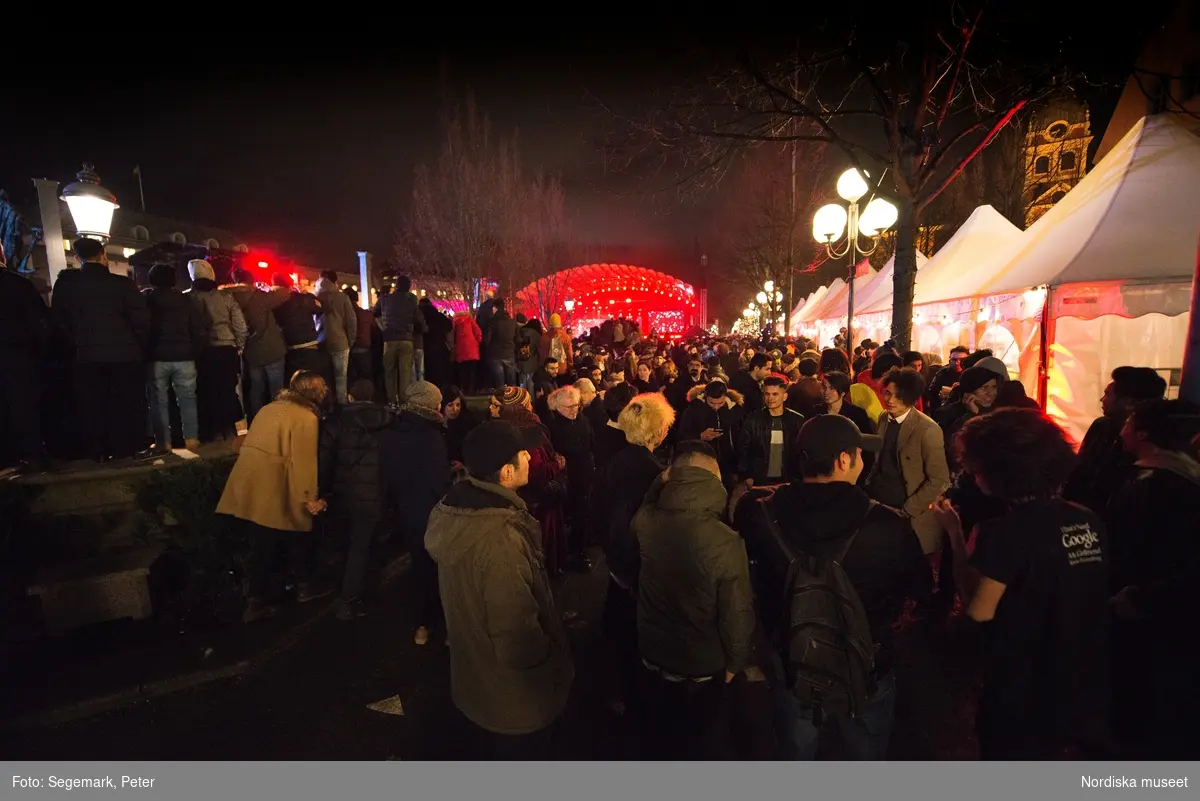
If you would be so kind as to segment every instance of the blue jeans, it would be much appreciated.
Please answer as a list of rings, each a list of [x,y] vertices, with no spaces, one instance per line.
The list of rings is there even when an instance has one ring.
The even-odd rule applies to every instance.
[[[488,360],[487,363],[490,374],[493,380],[495,389],[500,389],[506,386],[515,385],[517,380],[517,370],[515,360]]]
[[[198,439],[197,384],[197,373],[194,361],[178,361],[174,362],[153,362],[150,366],[150,379],[154,389],[150,394],[151,414],[156,444],[162,447],[170,447],[172,443],[169,406],[169,390],[173,387],[180,410],[182,432],[185,440]]]
[[[414,381],[419,382],[425,380],[424,359],[424,353],[423,349],[414,349],[413,360]]]
[[[348,384],[347,378],[348,372],[350,349],[342,351],[330,351],[330,356],[332,361],[334,373],[336,394],[339,403],[344,404],[347,402]]]
[[[782,757],[787,760],[815,760],[819,750],[825,758],[862,761],[877,761],[886,759],[895,710],[895,675],[892,671],[876,681],[875,692],[868,698],[865,712],[856,719],[845,718],[839,715],[827,715],[820,728],[813,724],[811,709],[803,706],[781,679],[783,675],[782,664],[776,654],[773,658],[775,675],[771,683],[772,702],[776,735]]]
[[[519,386],[532,393],[534,391],[533,380],[533,372],[526,372],[520,371],[518,377]]]
[[[249,396],[246,408],[249,422],[262,407],[273,400],[282,390],[284,386],[285,361],[281,360],[267,365],[248,368],[249,384]]]

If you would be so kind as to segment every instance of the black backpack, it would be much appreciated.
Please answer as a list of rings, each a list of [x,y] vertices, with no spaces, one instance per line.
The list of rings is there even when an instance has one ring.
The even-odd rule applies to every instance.
[[[866,708],[876,651],[864,606],[841,565],[857,534],[851,535],[832,559],[821,560],[797,549],[782,532],[772,510],[769,498],[756,503],[761,530],[760,551],[771,549],[776,552],[759,562],[774,577],[763,576],[765,626],[782,660],[789,689],[804,706],[813,708],[814,724],[819,725],[828,712],[855,718]],[[781,568],[785,578],[777,584]],[[780,589],[776,593],[770,586],[771,582]]]

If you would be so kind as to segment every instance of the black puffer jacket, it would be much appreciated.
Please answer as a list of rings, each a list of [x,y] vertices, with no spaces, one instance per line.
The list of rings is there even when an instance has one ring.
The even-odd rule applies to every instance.
[[[646,447],[627,443],[614,454],[603,473],[594,495],[594,510],[597,530],[601,539],[609,571],[620,584],[631,590],[636,587],[640,558],[637,540],[631,529],[632,521],[654,481],[666,468]]]
[[[451,488],[451,470],[441,414],[418,407],[406,406],[381,439],[380,461],[381,481],[390,518],[398,522],[401,535],[413,548],[423,540],[431,511]]]
[[[876,677],[882,677],[892,670],[895,649],[893,627],[901,615],[906,598],[922,599],[928,596],[929,568],[917,538],[909,524],[892,511],[871,502],[866,493],[855,485],[840,482],[822,483],[792,483],[775,491],[769,503],[783,535],[794,550],[822,559],[832,558],[845,544],[848,537],[857,533],[841,564],[862,602],[876,645]],[[753,521],[758,518],[747,514],[749,503],[738,507],[738,524],[756,567],[752,572],[761,604],[760,612],[765,624],[786,624],[786,610],[766,600],[778,596],[786,581],[766,566],[778,563],[776,556],[763,550],[778,548]]]
[[[275,316],[288,348],[318,342],[316,326],[313,316],[320,313],[320,304],[314,295],[293,291],[289,299],[275,309]]]
[[[504,309],[495,313],[490,321],[484,336],[485,358],[492,360],[516,360],[516,342],[518,334],[519,325]]]
[[[403,293],[393,292],[379,299],[373,313],[380,318],[384,341],[414,341],[415,335],[423,335],[428,327],[424,316],[419,310],[417,296],[411,292]]]
[[[129,278],[111,273],[106,265],[88,262],[78,270],[68,270],[61,274],[54,287],[51,310],[56,322],[67,334],[74,347],[77,361],[83,363],[130,363],[143,361],[150,330],[150,316],[144,300]]]
[[[35,286],[28,278],[6,269],[0,269],[0,346],[26,349],[33,355],[39,354],[49,341],[50,312]]]
[[[192,298],[173,287],[154,287],[144,291],[143,295],[150,313],[150,331],[147,360],[155,362],[181,362],[194,361],[207,345],[209,336],[207,323],[201,306]]]
[[[354,402],[344,406],[321,425],[318,456],[318,483],[321,497],[329,501],[331,513],[338,517],[379,520],[383,512],[380,472],[380,457],[382,437],[395,420],[395,414],[385,406],[367,402]]]
[[[742,479],[752,479],[755,484],[768,484],[767,472],[769,467],[771,447],[772,419],[768,410],[764,408],[745,417],[738,446],[738,476]],[[785,408],[782,415],[784,440],[783,473],[781,478],[773,479],[770,483],[782,483],[790,480],[796,473],[796,443],[800,429],[805,421],[804,414]]]

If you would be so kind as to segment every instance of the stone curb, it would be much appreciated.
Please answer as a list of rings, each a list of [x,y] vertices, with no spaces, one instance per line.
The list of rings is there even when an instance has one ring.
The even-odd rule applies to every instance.
[[[338,606],[335,600],[328,603],[315,614],[287,630],[253,657],[229,665],[195,670],[162,679],[128,687],[118,691],[28,713],[6,722],[4,726],[10,729],[35,728],[54,726],[89,718],[139,702],[157,698],[217,681],[249,675],[258,670],[297,644],[322,621],[334,615]],[[382,580],[385,585],[404,573],[411,564],[411,557],[406,553],[386,563],[382,572]]]

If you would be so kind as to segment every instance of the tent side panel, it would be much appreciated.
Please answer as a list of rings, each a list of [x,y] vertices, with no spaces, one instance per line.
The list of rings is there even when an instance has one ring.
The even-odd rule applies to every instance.
[[[1151,313],[1133,318],[1115,315],[1105,315],[1089,319],[1063,317],[1056,320],[1055,341],[1051,346],[1048,387],[1047,412],[1060,422],[1077,441],[1081,441],[1092,421],[1101,414],[1100,399],[1113,369],[1124,365],[1147,366],[1159,371],[1169,383],[1169,397],[1174,397],[1178,390],[1178,376],[1182,362],[1190,314],[1169,316]]]

